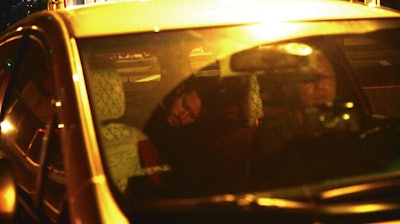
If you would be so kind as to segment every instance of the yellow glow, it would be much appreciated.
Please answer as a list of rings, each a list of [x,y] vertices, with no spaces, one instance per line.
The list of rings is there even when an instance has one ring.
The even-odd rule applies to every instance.
[[[288,43],[290,44],[285,44],[284,47],[283,47],[285,51],[293,55],[304,56],[306,56],[312,54],[313,50],[311,46],[301,43]]]
[[[376,211],[381,210],[386,208],[387,206],[382,205],[378,204],[370,204],[366,205],[363,205],[355,206],[349,210],[355,211],[353,212],[357,213],[364,213]]]
[[[255,26],[250,26],[246,28],[253,37],[257,40],[261,42],[265,42],[266,40],[270,40],[277,39],[280,37],[285,36],[291,33],[293,33],[300,29],[300,25],[291,24],[287,23],[279,23],[269,22],[271,23],[266,22],[268,23],[253,25]],[[272,33],[271,30],[275,30]]]
[[[326,211],[330,213],[337,214],[358,214],[375,212],[380,211],[384,211],[391,210],[396,208],[396,206],[391,204],[363,204],[359,205],[355,205],[345,206],[347,205],[339,206],[335,206],[326,208]]]
[[[22,31],[23,27],[19,27],[15,30],[19,31]]]
[[[73,74],[73,80],[74,82],[78,82],[80,79],[79,80],[79,75],[77,74]]]
[[[243,206],[251,204],[254,200],[255,199],[254,195],[248,194],[246,195],[241,199],[238,202],[238,204]]]
[[[0,203],[0,205],[2,208],[2,210],[11,212],[14,210],[16,202],[16,193],[13,187],[11,186],[7,186],[7,188],[6,188],[0,193],[2,197],[2,203]]]
[[[6,120],[4,120],[4,121],[0,123],[1,128],[1,132],[4,133],[10,132],[10,131],[15,129],[13,125],[9,122]]]
[[[160,30],[161,29],[157,26],[154,27],[154,32],[159,32]]]
[[[212,201],[213,200],[215,202],[232,202],[236,200],[236,197],[233,195],[228,194],[226,195],[222,195],[213,197]]]
[[[59,123],[57,127],[60,129],[64,128],[64,124],[61,123],[60,125]]]
[[[93,183],[104,183],[105,181],[106,180],[104,175],[100,175],[92,177],[92,179]]]
[[[159,80],[161,79],[161,75],[157,74],[156,75],[152,75],[145,78],[140,79],[135,81],[136,82],[147,82],[152,81]]]
[[[346,108],[353,108],[354,107],[354,103],[352,102],[346,102],[345,105]]]
[[[323,199],[332,198],[342,195],[344,195],[349,194],[366,190],[367,190],[371,187],[368,185],[362,185],[360,186],[352,186],[338,189],[330,190],[325,192],[321,195]]]
[[[286,199],[268,198],[260,198],[257,200],[257,204],[261,206],[277,207],[288,208],[306,208],[307,206],[305,203],[287,200]]]
[[[350,118],[350,114],[345,113],[345,114],[342,115],[342,119],[345,120],[349,120]]]
[[[56,101],[55,104],[56,107],[61,107],[62,105],[61,101]]]

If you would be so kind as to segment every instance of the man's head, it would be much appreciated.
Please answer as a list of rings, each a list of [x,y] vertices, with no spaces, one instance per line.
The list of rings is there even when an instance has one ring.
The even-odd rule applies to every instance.
[[[334,100],[336,96],[336,79],[334,70],[328,59],[324,56],[321,52],[317,51],[310,57],[310,62],[309,69],[314,73],[316,77],[312,80],[298,82],[285,87],[285,90],[288,94],[290,99],[295,101],[298,105],[303,106],[312,106],[325,103],[330,102]]]
[[[202,101],[198,94],[197,90],[187,87],[189,86],[182,86],[176,91],[171,100],[169,100],[168,104],[164,106],[166,114],[166,120],[169,125],[174,126],[188,125],[196,121],[200,117],[202,110]]]

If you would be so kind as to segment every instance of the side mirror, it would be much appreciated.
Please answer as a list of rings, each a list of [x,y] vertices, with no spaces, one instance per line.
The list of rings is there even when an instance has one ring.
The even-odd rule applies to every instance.
[[[12,220],[15,217],[17,208],[17,189],[14,170],[13,169],[13,164],[9,161],[5,159],[0,159],[0,222]]]

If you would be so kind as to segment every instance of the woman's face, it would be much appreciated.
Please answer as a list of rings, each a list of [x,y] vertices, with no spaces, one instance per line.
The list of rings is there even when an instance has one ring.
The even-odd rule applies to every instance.
[[[199,117],[201,110],[202,104],[201,100],[196,91],[192,90],[193,91],[181,93],[172,103],[171,107],[167,112],[167,122],[172,126],[177,126],[190,124],[194,122]]]

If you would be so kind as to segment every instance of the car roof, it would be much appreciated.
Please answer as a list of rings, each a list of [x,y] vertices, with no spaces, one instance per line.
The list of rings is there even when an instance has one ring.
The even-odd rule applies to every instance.
[[[195,27],[217,26],[280,21],[300,21],[333,20],[372,18],[400,18],[400,14],[394,11],[343,1],[321,0],[289,0],[285,1],[267,0],[203,0],[199,1],[183,0],[139,0],[135,1],[109,2],[89,5],[71,7],[57,11],[70,25],[71,36],[82,37],[117,34],[132,32],[148,32]]]

